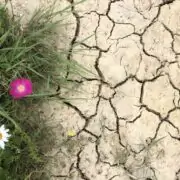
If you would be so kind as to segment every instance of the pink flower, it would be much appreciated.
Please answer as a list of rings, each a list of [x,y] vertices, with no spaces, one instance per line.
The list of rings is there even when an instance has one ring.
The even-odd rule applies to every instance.
[[[12,81],[10,84],[10,92],[9,92],[11,96],[15,99],[20,99],[28,95],[32,94],[32,83],[29,79],[21,78],[22,79],[17,79]]]

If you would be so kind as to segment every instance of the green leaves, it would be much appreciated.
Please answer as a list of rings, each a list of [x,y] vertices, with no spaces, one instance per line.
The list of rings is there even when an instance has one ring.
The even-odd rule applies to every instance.
[[[1,107],[0,110],[0,117],[2,117],[8,120],[14,125],[16,129],[20,130],[20,128],[14,119],[9,116],[6,111],[4,111]]]
[[[2,168],[0,166],[0,179],[3,180],[7,180],[6,176],[7,178],[7,171],[6,171]]]
[[[9,24],[9,17],[7,11],[5,7],[0,5],[0,18],[1,16],[0,23],[0,35],[4,34],[5,33],[7,28],[8,28]]]

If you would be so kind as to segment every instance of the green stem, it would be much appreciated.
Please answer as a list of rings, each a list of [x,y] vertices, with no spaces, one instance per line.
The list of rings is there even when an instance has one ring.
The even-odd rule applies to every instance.
[[[9,116],[4,110],[0,110],[0,116],[4,117],[5,118],[11,122],[15,127],[17,129],[21,131],[22,131],[18,124],[16,123],[14,119]]]

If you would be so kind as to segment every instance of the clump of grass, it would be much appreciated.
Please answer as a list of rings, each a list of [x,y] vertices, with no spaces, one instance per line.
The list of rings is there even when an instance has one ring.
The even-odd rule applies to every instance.
[[[38,9],[34,14],[27,24],[23,31],[21,29],[21,24],[17,21],[10,19],[6,12],[5,8],[1,8],[2,17],[3,17],[1,24],[3,24],[2,29],[0,32],[0,60],[1,58],[0,71],[1,85],[5,92],[7,92],[9,87],[9,83],[15,78],[20,77],[29,77],[34,81],[36,89],[39,89],[38,83],[41,82],[41,88],[43,83],[46,87],[46,91],[49,91],[52,87],[60,85],[64,88],[67,88],[69,83],[66,78],[67,70],[72,74],[80,74],[83,70],[78,64],[73,61],[68,61],[65,57],[66,53],[62,52],[57,52],[54,42],[56,35],[56,28],[59,26],[60,20],[54,21],[53,20],[56,15],[64,12],[59,12],[53,13],[51,7],[48,9]]]
[[[41,118],[38,108],[45,97],[50,97],[59,94],[56,91],[57,87],[71,90],[72,81],[70,82],[66,79],[67,72],[76,76],[86,72],[86,70],[73,61],[68,61],[66,58],[66,52],[64,51],[58,52],[55,44],[56,32],[56,28],[61,25],[61,20],[54,20],[55,17],[68,10],[68,8],[61,11],[55,12],[53,6],[46,9],[38,9],[22,30],[21,19],[15,19],[9,15],[5,6],[0,6],[0,89],[0,124],[4,124],[11,131],[11,137],[4,150],[0,150],[0,179],[15,180],[34,179],[45,179],[40,176],[44,175],[43,168],[45,161],[43,154],[49,149],[50,143],[53,144],[53,135],[50,129],[46,127]],[[9,85],[12,80],[20,77],[31,79],[33,84],[34,94],[30,97],[19,100],[13,100],[9,95]]]

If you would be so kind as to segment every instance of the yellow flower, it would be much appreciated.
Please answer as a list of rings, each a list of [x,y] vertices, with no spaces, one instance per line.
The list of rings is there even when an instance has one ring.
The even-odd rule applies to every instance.
[[[70,138],[71,137],[76,136],[76,132],[73,130],[69,130],[67,134]]]

